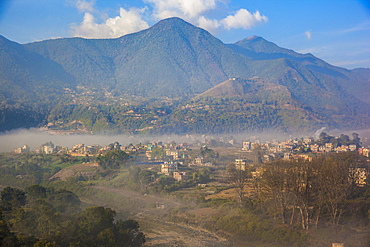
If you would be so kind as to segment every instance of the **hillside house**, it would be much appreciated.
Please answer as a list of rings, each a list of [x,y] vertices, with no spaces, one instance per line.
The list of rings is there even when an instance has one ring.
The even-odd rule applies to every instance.
[[[242,151],[247,151],[251,150],[252,146],[252,143],[250,142],[243,142]]]
[[[40,149],[40,152],[46,154],[52,154],[54,151],[54,147],[52,146],[46,145],[44,147],[43,145]]]
[[[235,163],[234,161],[235,167],[238,171],[239,170],[245,171],[247,166],[247,160],[245,159],[235,159]]]
[[[164,162],[161,166],[161,173],[163,173],[167,175],[172,172],[176,171],[178,168],[178,164],[173,162]]]
[[[352,151],[356,151],[357,150],[357,146],[355,144],[351,144],[350,146],[349,144],[349,150]]]
[[[358,150],[359,154],[365,156],[365,157],[369,157],[369,153],[370,149],[368,148],[359,148]]]
[[[178,181],[187,181],[188,179],[188,173],[186,172],[175,172],[177,171],[173,172],[173,178],[177,180]]]
[[[343,145],[334,149],[336,152],[345,152],[349,151],[349,147],[345,145]]]
[[[194,161],[196,165],[203,165],[203,161],[204,161],[203,157],[197,156]]]
[[[172,160],[178,160],[180,157],[179,151],[175,150],[167,149],[166,152],[166,156],[170,156],[174,159]]]
[[[14,151],[14,153],[18,153],[18,154],[22,153],[26,153],[30,152],[30,147],[26,145],[21,146],[23,147],[16,148],[12,151]]]
[[[291,153],[284,153],[284,157],[283,158],[284,160],[288,160],[291,159]]]

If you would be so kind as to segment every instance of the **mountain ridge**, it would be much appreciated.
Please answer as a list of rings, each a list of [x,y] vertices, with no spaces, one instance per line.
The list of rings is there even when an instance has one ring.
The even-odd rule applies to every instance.
[[[267,126],[285,123],[284,131],[288,131],[292,123],[284,121],[284,105],[279,97],[287,97],[298,107],[289,113],[294,115],[302,110],[306,128],[312,129],[323,123],[335,127],[364,127],[369,121],[370,100],[363,89],[370,89],[370,69],[361,69],[349,70],[331,65],[311,54],[302,54],[281,47],[260,37],[254,36],[244,39],[233,44],[225,44],[206,31],[178,18],[170,18],[161,21],[148,29],[114,39],[98,39],[66,38],[36,42],[17,46],[22,57],[32,56],[38,58],[34,64],[39,71],[27,70],[19,74],[31,85],[34,78],[45,78],[36,83],[40,90],[31,89],[43,98],[48,97],[46,92],[51,90],[65,99],[59,104],[81,104],[77,98],[95,91],[118,99],[139,98],[154,101],[165,99],[178,102],[163,116],[150,120],[146,120],[136,129],[160,129],[169,124],[165,121],[172,121],[177,113],[185,112],[176,108],[192,102],[212,97],[209,92],[224,85],[222,91],[233,91],[234,96],[242,97],[245,104],[252,104],[248,100],[253,98],[251,93],[242,95],[241,91],[245,89],[241,84],[224,83],[229,78],[237,78],[248,81],[250,88],[256,88],[258,83],[266,84],[264,90],[258,91],[256,107],[251,110],[266,114],[257,107],[264,107],[262,102],[269,102],[273,105],[266,106],[268,114],[281,114],[279,122],[266,120]],[[0,73],[0,82],[16,86],[19,80],[15,77],[8,80],[9,75],[5,70]],[[113,121],[115,116],[102,112],[102,122],[107,122],[107,126],[117,125],[119,121],[127,121],[122,119]],[[203,127],[186,126],[176,117],[180,129],[201,132]],[[6,63],[8,56],[20,65],[22,60],[3,52],[0,56],[0,62]],[[268,84],[288,94],[280,94],[276,91],[267,94]],[[26,102],[35,96],[26,93],[19,97]],[[11,51],[11,43],[4,42],[4,51]],[[71,98],[70,93],[82,90],[86,91],[75,95]],[[3,98],[10,99],[14,96],[6,97],[6,90],[2,89]],[[235,120],[236,125],[249,118]],[[212,129],[222,130],[222,126],[216,126]],[[321,121],[314,121],[311,115]],[[49,89],[45,91],[45,85],[49,85]],[[233,100],[231,104],[240,104]],[[253,81],[258,76],[261,80]],[[259,118],[252,118],[257,123]],[[14,88],[15,92],[23,90]],[[274,109],[278,104],[280,109]],[[71,91],[63,92],[67,88]],[[182,120],[189,124],[188,120]]]

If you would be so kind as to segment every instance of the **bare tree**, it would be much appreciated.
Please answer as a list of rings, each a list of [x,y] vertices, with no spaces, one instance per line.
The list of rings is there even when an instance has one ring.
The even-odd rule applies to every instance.
[[[309,211],[310,205],[310,201],[312,192],[311,188],[312,188],[311,184],[313,172],[312,174],[312,168],[309,163],[310,162],[304,161],[298,162],[290,162],[289,167],[287,170],[287,189],[292,193],[295,202],[293,206],[299,209],[300,214],[301,218],[301,225],[303,229],[308,230],[309,228],[310,215]]]
[[[325,156],[321,165],[320,169],[318,169],[317,177],[316,182],[318,185],[323,196],[323,200],[327,207],[331,217],[332,223],[335,225],[339,224],[340,217],[344,211],[344,203],[350,194],[352,189],[355,185],[355,179],[354,175],[358,162],[358,156],[351,153],[341,153],[343,154],[329,155]]]
[[[247,183],[249,178],[252,176],[250,176],[250,172],[245,166],[245,169],[237,168],[234,163],[230,163],[227,167],[227,171],[228,179],[229,183],[235,188],[236,188],[237,194],[237,201],[240,207],[244,206],[243,205],[244,193],[244,188]]]
[[[289,199],[290,195],[287,188],[287,183],[286,176],[287,168],[286,161],[278,160],[279,161],[272,162],[264,167],[264,171],[262,175],[262,193],[265,198],[272,201],[274,206],[274,210],[276,214],[280,214],[282,224],[286,224],[286,218],[288,206]]]

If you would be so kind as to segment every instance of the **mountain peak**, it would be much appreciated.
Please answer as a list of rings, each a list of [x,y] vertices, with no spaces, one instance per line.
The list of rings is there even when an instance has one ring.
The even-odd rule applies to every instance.
[[[178,27],[187,26],[191,26],[195,27],[193,25],[178,17],[173,17],[165,19],[164,19],[160,21],[151,28],[162,27]]]
[[[167,18],[162,20],[157,23],[157,24],[164,23],[186,23],[190,24],[189,23],[182,19],[178,17],[169,17],[171,18]]]
[[[250,37],[243,39],[235,43],[235,45],[244,46],[252,47],[256,45],[256,44],[260,45],[264,45],[264,46],[268,45],[269,46],[278,46],[271,42],[270,42],[259,36],[250,36]]]
[[[254,36],[256,35],[252,36],[251,36],[243,40],[251,41],[259,39],[264,39],[262,37],[258,36]],[[240,42],[244,41],[242,40],[240,41],[238,42]]]

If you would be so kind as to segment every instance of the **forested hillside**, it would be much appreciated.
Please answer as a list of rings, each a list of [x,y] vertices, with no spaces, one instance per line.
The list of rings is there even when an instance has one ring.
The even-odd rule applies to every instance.
[[[102,132],[157,133],[183,133],[188,131],[194,133],[219,133],[235,131],[263,130],[269,128],[291,133],[301,128],[301,131],[311,131],[320,127],[364,129],[370,122],[370,103],[366,93],[370,86],[369,69],[361,69],[349,70],[333,66],[317,58],[311,54],[301,54],[281,47],[260,37],[251,37],[232,44],[226,45],[206,31],[177,18],[170,18],[161,21],[149,29],[114,39],[95,39],[67,38],[43,41],[21,45],[2,37],[0,59],[1,64],[0,79],[1,84],[0,95],[2,100],[0,126],[2,131],[20,127],[56,126],[60,129],[70,129],[73,122],[80,122],[84,130],[96,133]],[[263,89],[256,95],[246,93],[238,96],[243,105],[254,104],[244,108],[226,95],[227,105],[220,101],[216,111],[206,111],[208,120],[199,118],[193,111],[188,112],[188,105],[194,105],[194,99],[219,85],[230,78],[248,80],[255,77],[261,78],[260,82],[249,83],[251,90],[257,90],[257,85]],[[217,101],[222,95],[207,94],[210,101]],[[231,85],[223,84],[224,91],[239,90]],[[290,120],[298,113],[298,123],[294,123]],[[27,119],[22,123],[18,123],[20,118]],[[83,109],[84,114],[76,114]],[[158,109],[165,107],[165,111]],[[286,97],[290,98],[288,103]]]

